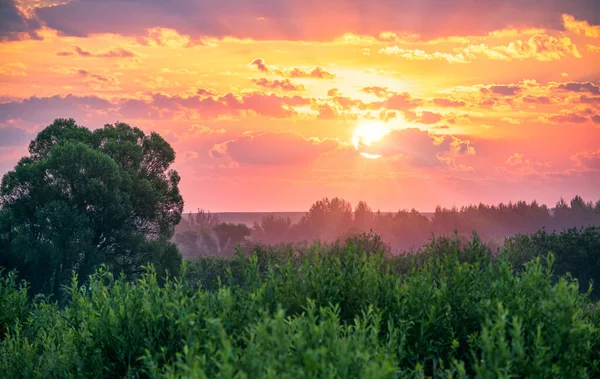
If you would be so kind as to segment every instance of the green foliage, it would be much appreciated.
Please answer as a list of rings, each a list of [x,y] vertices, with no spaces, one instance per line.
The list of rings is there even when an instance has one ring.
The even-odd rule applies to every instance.
[[[522,268],[525,263],[537,257],[542,257],[551,252],[555,255],[554,271],[557,276],[570,274],[579,281],[580,286],[585,290],[592,283],[591,293],[594,300],[600,298],[600,262],[600,228],[591,226],[583,229],[569,229],[559,233],[549,233],[543,230],[531,235],[518,235],[505,239],[504,254],[514,265],[518,269]]]
[[[553,279],[554,255],[535,259],[515,269],[505,256],[493,260],[475,235],[470,241],[449,237],[432,241],[421,257],[385,257],[385,251],[373,251],[373,237],[349,239],[344,245],[316,244],[304,250],[276,250],[260,245],[246,258],[240,250],[234,260],[210,257],[184,264],[184,277],[159,282],[156,271],[149,266],[135,283],[114,275],[102,266],[82,288],[75,276],[67,290],[68,302],[64,309],[41,298],[27,301],[23,288],[9,272],[0,283],[0,300],[9,305],[0,311],[0,322],[5,331],[0,338],[0,371],[11,377],[130,377],[201,378],[224,377],[249,378],[321,378],[490,377],[583,378],[600,376],[600,311],[570,278]]]
[[[147,134],[122,122],[92,131],[76,124],[74,120],[57,119],[54,123],[43,130],[29,146],[29,156],[22,158],[14,169],[3,177],[0,192],[0,265],[17,270],[29,283],[33,293],[53,294],[62,299],[61,286],[68,283],[73,272],[83,279],[95,271],[100,264],[105,263],[115,272],[124,271],[130,276],[135,276],[143,263],[152,262],[159,271],[170,270],[173,274],[178,271],[181,259],[174,245],[168,241],[181,217],[183,201],[178,189],[179,175],[168,168],[174,161],[174,151],[165,140],[155,133]]]

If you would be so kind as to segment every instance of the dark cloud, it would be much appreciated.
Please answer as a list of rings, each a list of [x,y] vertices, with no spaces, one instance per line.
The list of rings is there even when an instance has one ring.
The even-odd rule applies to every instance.
[[[148,29],[156,27],[171,28],[184,35],[268,39],[317,40],[330,39],[348,32],[360,34],[378,35],[383,31],[405,30],[428,37],[444,35],[450,30],[457,34],[482,34],[509,26],[532,26],[563,30],[561,15],[566,13],[594,24],[600,23],[600,3],[596,0],[565,1],[561,0],[507,0],[503,1],[489,0],[476,1],[468,0],[432,0],[425,2],[421,0],[383,0],[375,2],[364,0],[337,0],[334,6],[324,8],[321,1],[315,0],[296,1],[284,0],[275,2],[264,1],[230,0],[208,1],[182,0],[178,1],[150,0],[144,1],[142,7],[138,0],[79,0],[56,6],[37,8],[36,15],[49,26],[67,35],[84,36],[95,33],[119,33],[125,35],[144,35]],[[29,29],[19,19],[12,28]]]
[[[9,146],[21,146],[27,143],[31,139],[23,129],[21,129],[10,125],[5,127],[0,127],[0,147]]]
[[[106,100],[95,96],[77,96],[73,95],[61,96],[56,95],[51,97],[31,97],[23,100],[4,103],[0,103],[0,122],[3,122],[14,119],[20,119],[31,123],[40,124],[48,124],[57,118],[69,118],[84,119],[89,109],[101,110],[105,111],[112,107],[112,104]]]
[[[579,99],[582,103],[591,104],[600,104],[600,97],[589,97],[585,95],[581,95]]]
[[[262,58],[257,58],[248,64],[250,65],[248,66],[253,67],[257,69],[262,72],[268,72],[269,70],[265,62]]]
[[[202,96],[213,96],[217,94],[212,90],[203,88],[199,88],[197,91],[197,95]]]
[[[550,98],[546,96],[534,96],[528,95],[522,98],[522,99],[524,103],[537,104],[551,104],[552,102]]]
[[[80,57],[89,57],[112,58],[132,58],[136,57],[136,54],[129,50],[121,48],[117,48],[109,50],[105,52],[99,53],[93,53],[89,51],[85,50],[78,46],[73,46],[73,51],[60,51],[55,54],[58,56],[63,56],[63,57],[76,55]]]
[[[38,39],[40,38],[36,31],[40,28],[40,22],[36,19],[29,19],[17,8],[14,0],[0,0],[0,41],[17,40],[24,38],[31,38]]]
[[[557,123],[570,123],[579,124],[584,123],[588,121],[588,118],[585,117],[575,113],[566,113],[564,114],[558,114],[549,116],[548,119],[550,122]]]
[[[503,96],[513,96],[518,93],[522,91],[521,87],[517,85],[493,85],[491,86],[482,88],[479,90],[483,93],[491,93]]]
[[[567,83],[564,83],[557,86],[556,88],[560,90],[574,92],[588,92],[595,95],[600,95],[600,87],[590,82],[585,82],[581,83],[577,82],[571,82]]]

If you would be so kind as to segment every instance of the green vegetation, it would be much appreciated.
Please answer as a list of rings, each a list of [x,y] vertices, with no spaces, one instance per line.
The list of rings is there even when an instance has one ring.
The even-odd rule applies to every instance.
[[[58,119],[44,130],[29,145],[29,156],[22,158],[14,169],[3,177],[0,192],[0,266],[16,268],[19,274],[29,282],[32,293],[53,294],[61,299],[61,286],[69,283],[72,271],[76,272],[79,278],[86,278],[103,263],[117,274],[122,271],[132,278],[139,274],[141,265],[151,262],[161,274],[167,270],[174,274],[180,269],[181,257],[175,245],[169,241],[181,216],[184,201],[178,191],[179,175],[169,168],[176,155],[169,144],[155,132],[147,136],[141,130],[122,123],[111,125],[92,131],[76,124],[74,120]]]
[[[508,251],[497,257],[475,236],[467,242],[447,237],[434,240],[416,256],[388,257],[376,236],[355,237],[342,245],[315,245],[303,250],[281,250],[258,246],[248,258],[240,254],[233,260],[209,257],[188,264],[183,277],[160,284],[151,268],[134,283],[101,268],[80,288],[76,276],[67,290],[69,300],[63,309],[41,297],[29,301],[25,287],[12,273],[5,273],[0,285],[0,370],[8,377],[160,377],[317,378],[476,377],[489,378],[528,377],[544,378],[591,377],[600,375],[600,311],[573,279],[552,277],[554,256],[541,253],[546,248],[599,239],[600,231],[594,228],[548,237],[557,242],[535,248],[529,256],[542,255],[527,263],[510,264],[519,260],[525,253]],[[510,239],[506,246],[518,246]]]

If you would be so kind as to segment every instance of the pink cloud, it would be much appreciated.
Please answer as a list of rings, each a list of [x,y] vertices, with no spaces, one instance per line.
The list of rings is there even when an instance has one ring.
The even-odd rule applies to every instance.
[[[463,107],[467,104],[463,101],[450,99],[441,98],[437,98],[433,100],[433,103],[438,106],[445,107]]]
[[[303,91],[305,86],[301,85],[292,83],[289,79],[277,80],[271,80],[263,78],[253,80],[256,85],[266,88],[275,89],[280,89],[284,91]]]
[[[213,158],[226,158],[241,165],[260,165],[270,166],[289,165],[293,166],[309,164],[325,153],[337,149],[341,146],[337,140],[329,139],[306,138],[292,132],[270,132],[262,134],[241,136],[242,137],[215,145],[210,151]]]

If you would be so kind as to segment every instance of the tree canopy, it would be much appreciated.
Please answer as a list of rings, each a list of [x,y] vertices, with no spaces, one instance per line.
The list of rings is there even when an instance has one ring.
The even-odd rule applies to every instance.
[[[3,177],[0,189],[0,266],[17,269],[30,283],[34,292],[55,293],[69,279],[73,270],[81,279],[85,278],[101,264],[105,264],[116,272],[124,271],[127,276],[134,276],[140,272],[142,264],[153,263],[158,271],[176,273],[179,269],[181,258],[176,248],[169,240],[173,235],[175,225],[180,221],[183,208],[183,200],[178,188],[180,178],[177,172],[169,168],[175,158],[175,150],[157,133],[146,134],[141,130],[123,123],[108,124],[94,131],[79,125],[72,119],[56,119],[29,144],[29,156],[22,158],[13,170]]]

